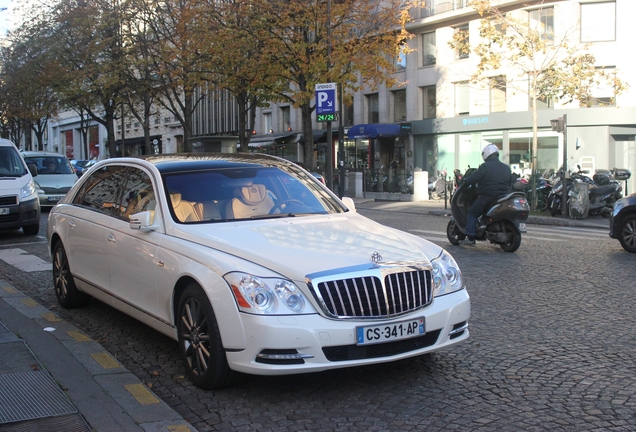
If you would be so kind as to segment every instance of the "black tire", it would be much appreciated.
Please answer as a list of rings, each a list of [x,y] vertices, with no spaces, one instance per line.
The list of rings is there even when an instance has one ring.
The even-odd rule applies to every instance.
[[[622,247],[628,252],[632,253],[636,253],[636,214],[632,214],[627,216],[623,219],[618,227],[618,238]]]
[[[225,352],[222,343],[214,312],[207,297],[198,284],[193,283],[186,288],[181,297],[179,303],[177,319],[178,338],[181,355],[189,378],[195,386],[204,389],[216,389],[225,387],[233,383],[236,378],[237,373],[229,368]]]
[[[34,236],[38,234],[40,228],[39,224],[34,224],[36,225],[23,226],[22,228],[24,235],[30,236]]]
[[[501,249],[506,252],[514,252],[520,247],[521,243],[521,234],[517,231],[513,225],[509,223],[505,223],[503,227],[504,227],[504,231],[506,235],[507,239],[506,243],[500,244]]]
[[[56,296],[59,304],[64,308],[68,309],[81,307],[86,305],[90,300],[90,296],[78,290],[74,282],[69,266],[68,260],[62,243],[59,240],[55,245],[53,251],[53,280]]]
[[[447,237],[450,243],[454,245],[459,245],[460,241],[465,239],[465,235],[460,231],[456,224],[454,220],[451,219],[448,223],[446,233],[447,231]]]

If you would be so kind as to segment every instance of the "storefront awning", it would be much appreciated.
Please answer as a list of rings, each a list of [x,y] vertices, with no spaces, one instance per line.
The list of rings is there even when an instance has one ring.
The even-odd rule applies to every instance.
[[[408,130],[404,129],[401,124],[359,124],[361,125],[356,125],[350,128],[348,132],[348,138],[351,139],[367,138],[388,137],[404,136],[408,135]]]
[[[249,147],[262,147],[271,145],[276,144],[282,144],[289,138],[296,137],[297,133],[280,133],[276,134],[272,134],[252,135],[249,143]]]

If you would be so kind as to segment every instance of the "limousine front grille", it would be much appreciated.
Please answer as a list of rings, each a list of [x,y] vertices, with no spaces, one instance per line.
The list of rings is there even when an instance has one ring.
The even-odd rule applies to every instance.
[[[432,300],[431,274],[430,270],[415,270],[413,271],[397,272],[386,274],[382,280],[377,276],[372,275],[319,282],[317,286],[319,298],[329,316],[336,318],[382,318],[405,314],[428,305]]]

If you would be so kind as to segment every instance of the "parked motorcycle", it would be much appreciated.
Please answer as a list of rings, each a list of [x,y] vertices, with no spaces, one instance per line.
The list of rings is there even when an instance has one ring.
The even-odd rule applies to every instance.
[[[428,184],[429,194],[430,199],[443,199],[446,197],[446,193],[450,195],[449,187],[447,180],[447,170],[437,171],[437,176],[436,180]]]
[[[384,192],[388,191],[388,176],[384,170],[384,165],[382,165],[373,178],[371,184],[371,191],[378,192]]]
[[[498,244],[505,252],[515,252],[521,245],[521,234],[527,232],[525,223],[528,218],[530,209],[521,182],[516,182],[513,191],[498,198],[489,206],[484,215],[480,217],[477,230],[476,241],[487,240],[494,244]],[[476,187],[462,182],[453,195],[451,202],[451,209],[452,215],[447,227],[447,237],[451,244],[457,245],[466,237],[465,233],[467,213],[471,205],[477,198]],[[464,179],[475,170],[470,168],[463,176]]]
[[[563,201],[563,188],[560,176],[553,186],[552,191],[549,197],[551,215],[555,216],[562,213],[564,207],[571,217],[576,219],[588,217],[588,215],[610,217],[615,202],[622,197],[622,185],[614,177],[613,172],[606,170],[600,170],[591,179],[577,164],[577,171],[572,171],[566,182],[566,197]],[[627,170],[616,170],[618,179],[630,178],[631,173]]]

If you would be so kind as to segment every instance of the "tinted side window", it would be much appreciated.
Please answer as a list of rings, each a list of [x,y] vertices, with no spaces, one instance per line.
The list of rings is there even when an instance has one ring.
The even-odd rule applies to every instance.
[[[73,201],[74,204],[94,209],[117,217],[120,211],[120,203],[121,189],[124,184],[125,176],[125,167],[109,165],[94,172],[81,187]]]
[[[147,210],[151,211],[155,209],[155,195],[151,180],[148,174],[139,168],[128,167],[127,172],[127,176],[126,185],[123,191],[121,206],[119,208],[119,212],[118,217],[128,221],[131,215]]]

